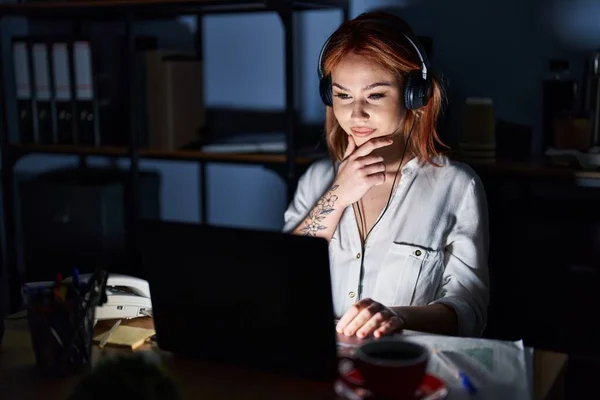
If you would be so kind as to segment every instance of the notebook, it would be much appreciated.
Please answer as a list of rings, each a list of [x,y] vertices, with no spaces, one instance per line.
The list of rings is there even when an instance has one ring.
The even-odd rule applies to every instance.
[[[155,334],[155,330],[143,328],[126,326],[121,325],[114,330],[110,336],[106,344],[108,346],[112,346],[124,348],[128,348],[134,350],[144,344],[149,338]],[[105,332],[93,338],[94,343],[101,343],[107,333]]]

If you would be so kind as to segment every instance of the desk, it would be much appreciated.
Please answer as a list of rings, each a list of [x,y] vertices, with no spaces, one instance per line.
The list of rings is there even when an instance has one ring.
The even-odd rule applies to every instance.
[[[210,364],[175,356],[158,350],[154,345],[148,343],[137,351],[153,352],[158,355],[179,386],[185,398],[194,399],[284,399],[324,399],[331,400],[335,398],[331,384],[312,382],[229,366]],[[34,399],[42,398],[46,400],[64,399],[77,381],[77,376],[55,380],[45,380],[40,378],[37,372],[26,319],[6,321],[6,331],[0,354],[0,398],[13,400]],[[535,399],[546,400],[562,398],[560,393],[566,362],[566,355],[543,351],[534,351],[534,385]],[[93,356],[94,364],[104,358],[127,351],[105,347],[102,351],[94,345]],[[135,320],[123,321],[124,325],[153,328],[153,321],[149,318],[140,318]],[[110,323],[103,321],[96,326],[96,335],[109,329]]]

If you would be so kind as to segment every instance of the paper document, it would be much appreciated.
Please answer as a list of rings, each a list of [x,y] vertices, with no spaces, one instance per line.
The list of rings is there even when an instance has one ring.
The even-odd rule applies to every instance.
[[[528,400],[532,398],[532,391],[529,379],[531,373],[527,367],[525,349],[521,340],[516,342],[430,335],[413,332],[407,332],[402,336],[408,340],[415,341],[441,352],[461,371],[465,373],[477,388],[477,392],[474,397],[469,394],[435,356],[431,358],[428,368],[429,372],[443,379],[451,389],[448,399],[497,399]]]

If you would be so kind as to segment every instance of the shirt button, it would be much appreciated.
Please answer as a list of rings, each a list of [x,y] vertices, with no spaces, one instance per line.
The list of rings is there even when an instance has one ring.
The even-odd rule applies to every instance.
[[[349,298],[353,298],[355,297],[355,293],[352,291],[351,290],[348,294]]]
[[[414,254],[417,256],[419,256],[423,253],[419,250],[416,250]]]
[[[359,253],[356,254],[356,259],[360,259],[361,254]]]

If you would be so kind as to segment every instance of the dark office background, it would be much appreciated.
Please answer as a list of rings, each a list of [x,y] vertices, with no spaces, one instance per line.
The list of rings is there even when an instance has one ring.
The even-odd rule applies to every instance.
[[[440,1],[433,0],[411,1],[389,1],[364,0],[351,2],[351,17],[374,8],[390,6],[406,7],[402,14],[420,35],[433,37],[435,66],[447,76],[452,102],[458,104],[467,96],[493,97],[496,118],[534,126],[534,150],[539,142],[541,114],[541,79],[548,75],[548,60],[552,58],[566,58],[573,64],[573,74],[579,73],[586,54],[561,45],[544,30],[541,17],[544,1],[534,0],[523,2],[515,0],[482,2],[474,0]],[[283,39],[280,20],[275,13],[262,14],[217,15],[204,17],[203,37],[205,70],[205,105],[275,110],[284,108],[284,92]],[[278,229],[282,226],[285,207],[285,183],[276,174],[259,166],[210,165],[208,169],[208,217],[210,223],[271,229]],[[297,16],[298,106],[302,119],[308,122],[323,121],[323,107],[319,100],[316,72],[316,60],[322,43],[341,21],[341,12],[334,10],[302,12]],[[197,163],[151,161],[143,160],[140,167],[160,170],[162,180],[161,217],[168,220],[199,221]],[[160,46],[167,49],[193,49],[194,19],[181,17],[177,22],[137,23],[135,34],[150,33],[160,35]],[[21,160],[17,166],[18,174],[31,174],[57,167],[77,163],[77,157],[63,156],[31,155]],[[29,33],[26,21],[12,18],[4,25],[2,34],[6,79],[11,79],[10,36]],[[104,165],[107,160],[100,158],[90,158],[90,164]]]

